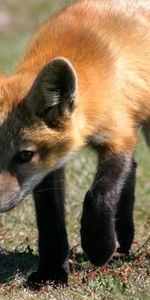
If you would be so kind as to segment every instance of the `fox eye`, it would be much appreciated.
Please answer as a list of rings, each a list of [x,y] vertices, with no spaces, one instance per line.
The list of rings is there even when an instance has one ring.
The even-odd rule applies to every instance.
[[[18,163],[26,163],[30,161],[31,161],[32,157],[33,157],[34,153],[33,151],[24,150],[22,151],[15,156],[15,161]]]

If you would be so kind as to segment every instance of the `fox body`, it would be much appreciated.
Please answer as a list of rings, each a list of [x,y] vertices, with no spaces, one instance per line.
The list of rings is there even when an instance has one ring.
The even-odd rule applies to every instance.
[[[93,264],[102,265],[110,259],[116,248],[116,240],[118,239],[121,252],[128,253],[132,243],[134,234],[133,215],[135,179],[135,168],[134,155],[137,139],[138,130],[141,125],[148,143],[150,135],[150,1],[105,0],[105,1],[83,0],[68,6],[55,15],[40,28],[29,45],[25,56],[15,71],[10,77],[0,76],[0,210],[4,212],[12,208],[24,198],[29,192],[33,192],[35,203],[39,233],[39,253],[40,257],[38,271],[30,276],[29,282],[49,280],[66,282],[68,274],[68,245],[64,217],[64,188],[62,180],[64,176],[63,165],[73,152],[84,146],[89,145],[97,152],[99,161],[97,171],[93,183],[85,197],[81,222],[81,240],[83,248]]]

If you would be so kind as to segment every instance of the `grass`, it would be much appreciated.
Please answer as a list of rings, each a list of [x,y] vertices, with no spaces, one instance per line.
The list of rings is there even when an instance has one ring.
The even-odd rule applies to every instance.
[[[88,150],[84,150],[77,154],[67,166],[67,184],[66,215],[70,246],[72,250],[72,254],[70,262],[72,271],[70,274],[69,287],[62,289],[54,289],[48,285],[39,292],[32,291],[24,287],[25,280],[32,270],[36,269],[38,260],[37,251],[37,234],[33,203],[30,197],[12,211],[6,214],[0,215],[0,300],[11,300],[27,299],[32,300],[37,299],[41,300],[52,299],[62,300],[81,299],[87,300],[88,299],[150,299],[150,242],[149,238],[150,226],[150,209],[149,200],[150,196],[149,169],[149,153],[140,135],[136,156],[139,163],[137,174],[137,199],[135,209],[135,217],[136,231],[135,240],[132,249],[132,255],[129,261],[118,258],[112,260],[109,265],[102,268],[95,268],[85,259],[80,246],[80,239],[79,234],[82,205],[85,193],[92,180],[96,164],[96,157]],[[28,40],[37,27],[58,7],[62,6],[66,1],[61,0],[57,1],[47,0],[6,0],[0,3],[0,69],[8,74],[15,68],[17,61],[21,58]]]

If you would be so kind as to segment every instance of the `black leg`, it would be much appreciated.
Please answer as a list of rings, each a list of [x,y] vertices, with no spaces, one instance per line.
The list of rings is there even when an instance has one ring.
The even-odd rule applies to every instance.
[[[135,198],[135,194],[136,174],[136,165],[135,161],[133,161],[131,169],[124,187],[122,191],[120,199],[118,205],[116,217],[116,231],[119,244],[120,245],[119,252],[124,253],[128,255],[133,241],[134,235],[134,230],[133,213]]]
[[[52,281],[55,283],[67,283],[68,273],[69,269],[68,264],[68,246],[67,235],[65,226],[64,209],[64,169],[60,169],[53,172],[46,177],[37,187],[34,191],[34,195],[35,205],[37,217],[37,222],[39,233],[39,266],[38,271],[34,273],[29,277],[28,282],[30,284],[45,282],[48,280]]]
[[[130,170],[131,163],[131,159],[129,155],[124,154],[120,155],[114,154],[112,156],[104,160],[101,165],[98,169],[95,179],[91,188],[87,193],[85,199],[83,209],[83,213],[81,221],[81,240],[83,249],[86,253],[93,264],[98,265],[103,265],[110,259],[114,252],[116,248],[115,220],[116,209],[124,183],[128,174]]]

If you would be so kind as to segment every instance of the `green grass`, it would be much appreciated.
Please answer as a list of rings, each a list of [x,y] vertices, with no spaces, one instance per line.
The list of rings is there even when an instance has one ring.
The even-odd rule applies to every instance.
[[[71,264],[72,268],[69,281],[69,287],[62,289],[54,289],[49,286],[44,287],[40,292],[31,291],[24,287],[25,280],[32,270],[36,269],[38,260],[37,251],[37,233],[33,203],[30,197],[12,211],[6,214],[0,215],[0,300],[39,299],[39,300],[54,299],[64,300],[79,299],[150,299],[150,241],[148,242],[150,227],[150,190],[149,151],[146,147],[143,140],[140,135],[136,156],[139,163],[137,174],[137,199],[135,209],[135,217],[136,231],[135,240],[132,249],[132,259],[129,261],[113,259],[109,265],[102,268],[95,268],[88,262],[84,258],[80,244],[80,235],[79,235],[82,206],[84,195],[92,180],[96,165],[96,157],[88,150],[84,150],[76,154],[67,167],[67,184],[66,215],[70,246],[72,250]],[[66,1],[42,0],[6,0],[0,2],[0,22],[2,14],[8,19],[4,27],[0,26],[0,69],[8,74],[15,68],[17,62],[21,57],[30,37],[37,27],[58,7],[63,5]]]

